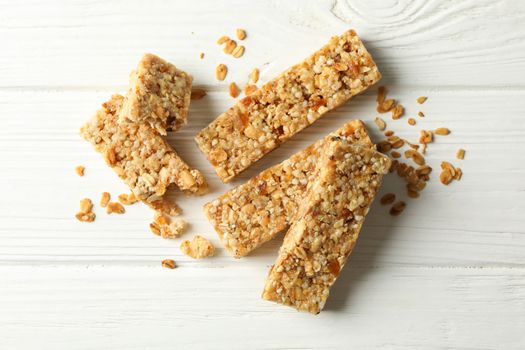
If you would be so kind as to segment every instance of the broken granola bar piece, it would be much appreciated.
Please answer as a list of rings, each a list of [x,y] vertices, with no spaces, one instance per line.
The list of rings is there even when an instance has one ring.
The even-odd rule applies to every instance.
[[[367,133],[364,123],[359,120],[353,120],[331,134],[292,156],[283,162],[267,169],[252,178],[247,182],[231,190],[203,207],[206,215],[214,227],[225,247],[237,258],[244,256],[259,246],[287,229],[290,223],[290,219],[295,215],[309,183],[317,176],[316,167],[322,149],[326,142],[334,137],[361,144],[368,148],[375,149]]]
[[[262,296],[265,299],[293,307],[301,311],[306,311],[316,314],[320,312],[328,297],[330,288],[337,278],[356,242],[365,217],[381,183],[382,176],[387,173],[390,166],[389,158],[373,150],[339,141],[330,141],[325,147],[325,151],[319,164],[320,168],[319,176],[310,184],[305,198],[286,236],[275,264],[270,270]]]
[[[175,131],[186,123],[191,94],[192,77],[164,60],[152,54],[145,54],[140,61],[136,70],[130,74],[130,88],[122,107],[123,112],[120,116],[120,122],[125,118],[136,123],[148,123],[162,135],[166,135],[167,130]]]
[[[223,182],[228,182],[265,155],[320,118],[325,114],[368,88],[379,80],[381,76],[372,58],[357,35],[352,29],[339,36],[334,36],[328,44],[309,57],[305,61],[290,68],[255,92],[239,101],[200,132],[195,139],[197,143]]]
[[[136,197],[152,205],[156,202],[161,200],[169,185],[175,184],[186,193],[200,194],[206,191],[207,185],[203,175],[197,169],[192,169],[184,162],[164,139],[148,124],[142,124],[119,122],[117,117],[124,97],[115,94],[111,100],[103,104],[103,106],[89,122],[82,127],[80,133],[83,138],[92,143],[96,150],[102,154],[108,164],[130,188]]]

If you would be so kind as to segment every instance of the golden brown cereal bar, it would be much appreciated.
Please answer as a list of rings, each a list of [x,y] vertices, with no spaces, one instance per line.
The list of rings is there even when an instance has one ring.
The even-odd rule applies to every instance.
[[[264,299],[291,306],[301,311],[319,313],[327,300],[330,287],[334,283],[356,243],[362,225],[381,182],[382,176],[387,173],[390,165],[390,159],[377,151],[340,141],[329,141],[321,158],[318,178],[311,183],[292,225],[287,233],[276,262],[271,269],[262,295]]]
[[[119,95],[114,95],[111,100],[105,103],[92,119],[81,128],[81,136],[94,145],[95,149],[103,155],[107,163],[131,189],[137,198],[152,204],[161,201],[169,185],[175,184],[182,190],[188,193],[202,194],[207,188],[207,184],[202,174],[197,169],[191,169],[149,124],[141,124],[122,122],[118,122],[118,115],[124,98]]]
[[[196,142],[214,168],[222,181],[227,182],[294,135],[320,118],[326,113],[340,105],[378,81],[381,76],[372,58],[357,35],[352,29],[340,35],[333,37],[328,44],[309,57],[303,62],[290,68],[249,96],[242,99],[235,105],[217,118],[196,136]]]
[[[229,191],[215,200],[205,205],[204,210],[208,218],[214,227],[226,248],[237,258],[244,256],[254,249],[287,229],[290,223],[290,219],[295,215],[307,186],[317,175],[315,171],[322,147],[331,138],[336,137],[353,142],[358,142],[369,148],[374,149],[363,122],[359,120],[353,120],[331,134],[292,156],[283,162],[265,170],[245,183]]]
[[[191,93],[192,77],[164,60],[152,54],[145,54],[140,61],[136,71],[132,72],[130,76],[130,88],[122,107],[123,112],[119,119],[126,118],[136,123],[148,123],[162,135],[166,135],[166,130],[176,130],[186,123]]]

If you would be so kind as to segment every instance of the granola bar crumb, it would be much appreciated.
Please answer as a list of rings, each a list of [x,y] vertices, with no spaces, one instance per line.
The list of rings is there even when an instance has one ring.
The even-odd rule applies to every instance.
[[[83,198],[85,199],[80,200],[80,212],[84,213],[88,213],[92,211],[93,206],[92,201],[88,198]]]
[[[419,96],[421,97],[418,97],[416,101],[417,101],[418,104],[422,104],[426,102],[427,98],[428,97],[423,96]]]
[[[82,177],[83,175],[84,177],[85,167],[80,165],[75,167],[75,171],[77,175]]]
[[[234,98],[238,97],[240,93],[240,91],[236,83],[235,82],[231,82],[228,89],[229,91],[229,95]]]
[[[119,202],[125,205],[131,205],[137,202],[138,201],[135,196],[134,193],[131,192],[130,194],[120,194],[118,197]]]
[[[175,261],[172,259],[163,259],[161,263],[162,267],[170,269],[174,269],[176,266]]]
[[[394,131],[390,130],[388,130],[384,132],[384,135],[387,137],[393,136],[395,134]]]
[[[227,66],[223,64],[219,64],[216,68],[216,76],[217,80],[222,81],[224,80],[226,76],[228,71]]]
[[[84,222],[92,222],[94,221],[96,216],[92,211],[93,206],[92,202],[89,198],[85,198],[81,200],[80,201],[80,210],[75,216],[79,221]]]
[[[109,202],[110,200],[110,193],[106,192],[103,192],[101,196],[100,202],[100,206],[103,208],[105,208]]]
[[[424,113],[421,111],[419,111],[418,114],[418,116],[422,118],[425,117]]]
[[[453,180],[453,176],[448,169],[444,169],[440,174],[440,180],[442,184],[447,185]]]
[[[440,127],[442,128],[438,128],[434,130],[434,133],[438,135],[446,135],[450,134],[450,130],[448,128]]]
[[[253,84],[256,84],[258,81],[260,76],[260,72],[258,68],[254,68],[251,72],[250,75],[250,79]]]
[[[162,238],[167,239],[174,239],[181,236],[183,234],[187,227],[187,222],[184,220],[180,219],[173,222],[167,225],[161,226],[160,229],[160,234]]]
[[[200,59],[204,59],[205,55],[204,51],[203,53],[202,51],[199,55]]]
[[[376,117],[374,121],[380,131],[381,131],[385,130],[386,126],[386,124],[384,120],[379,117]]]
[[[194,89],[192,89],[191,96],[191,100],[199,100],[206,96],[207,95],[205,91],[205,90],[198,88]]]
[[[92,222],[94,221],[96,217],[95,213],[91,212],[87,213],[84,213],[80,212],[75,215],[76,219],[82,222]]]
[[[460,160],[463,160],[465,155],[465,150],[463,149],[458,149],[457,153],[456,154],[456,158]]]
[[[156,235],[159,236],[161,235],[161,229],[158,224],[154,223],[150,223],[149,227],[150,227],[151,232]]]
[[[199,259],[208,257],[213,255],[215,251],[214,247],[209,240],[201,236],[197,235],[193,239],[192,241],[186,240],[181,243],[180,248],[183,253],[195,259]]]
[[[124,214],[125,212],[125,208],[120,203],[116,202],[109,202],[107,206],[107,213],[110,214],[114,213],[119,214]]]
[[[408,120],[408,124],[412,126],[414,126],[416,124],[416,120],[413,118],[409,118]]]
[[[393,99],[387,99],[389,100],[385,100],[380,104],[378,104],[377,108],[377,112],[380,113],[386,113],[390,111],[394,108],[395,104],[395,100]]]
[[[153,222],[156,224],[160,227],[165,226],[170,224],[171,220],[170,218],[162,213],[158,212],[156,212],[154,216]]]
[[[391,157],[396,159],[401,157],[401,154],[397,151],[393,150],[395,151],[391,151],[390,156],[391,154]]]
[[[455,169],[456,171],[454,178],[454,180],[459,181],[461,180],[462,176],[463,172],[462,174],[462,169],[458,167],[458,168]]]
[[[234,58],[238,58],[242,57],[245,51],[245,47],[241,45],[239,45],[231,53]]]
[[[401,214],[405,208],[406,207],[406,203],[402,201],[398,201],[392,206],[389,212],[391,216],[397,216]]]
[[[397,196],[393,193],[386,193],[380,200],[380,204],[384,205],[388,205],[393,203],[395,201],[396,197]]]
[[[404,113],[404,108],[401,104],[397,104],[392,110],[392,119],[395,120],[400,119],[401,117]]]
[[[245,39],[247,35],[245,30],[243,29],[238,28],[237,30],[236,28],[236,35],[239,40],[243,40]]]
[[[424,144],[431,143],[433,140],[433,135],[432,131],[422,130],[421,129],[420,134],[419,143]]]
[[[247,84],[244,88],[244,92],[246,96],[248,96],[252,94],[257,90],[257,86],[255,85]]]

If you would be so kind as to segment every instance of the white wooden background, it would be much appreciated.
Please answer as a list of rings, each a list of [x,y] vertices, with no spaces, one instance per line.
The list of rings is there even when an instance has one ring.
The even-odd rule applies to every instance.
[[[517,0],[378,1],[360,0],[312,1],[297,0],[247,1],[170,1],[166,0],[4,1],[0,2],[0,180],[4,192],[0,198],[0,349],[355,349],[525,349],[525,35],[525,2]],[[406,105],[408,117],[422,109],[427,117],[411,128],[404,119],[389,125],[400,134],[415,140],[420,128],[450,127],[452,134],[431,145],[427,158],[435,168],[445,158],[464,168],[464,179],[447,187],[440,185],[432,173],[432,182],[418,201],[410,200],[403,217],[390,218],[386,208],[376,205],[370,214],[352,258],[335,285],[325,311],[315,317],[259,299],[268,268],[274,260],[280,241],[271,242],[247,259],[235,260],[223,251],[200,206],[226,190],[195,146],[192,136],[234,101],[226,93],[227,83],[233,80],[243,86],[252,67],[259,67],[264,82],[350,27],[357,29],[378,64],[392,95]],[[202,198],[178,199],[191,226],[186,238],[202,233],[220,247],[215,258],[195,262],[179,253],[179,241],[162,240],[152,235],[147,228],[153,214],[142,205],[132,206],[124,216],[108,216],[97,207],[97,221],[89,225],[73,219],[80,199],[86,196],[98,201],[101,192],[124,193],[126,188],[87,143],[78,138],[78,129],[112,93],[125,91],[128,74],[145,51],[159,54],[194,75],[196,85],[208,90],[209,96],[192,104],[190,124],[169,140],[191,164],[204,171],[211,183],[212,193]],[[306,130],[244,174],[237,184],[354,118],[365,119],[377,141],[379,135],[371,122],[375,115],[375,88],[347,104]],[[246,55],[238,60],[224,56],[214,42],[220,34],[233,35],[236,27],[247,29]],[[218,83],[214,78],[214,66],[222,61],[231,68],[226,82]],[[382,191],[402,191],[402,183],[390,175]],[[179,266],[174,270],[160,268],[161,259],[174,258]],[[454,155],[459,146],[468,150],[465,161],[455,161]],[[86,176],[79,178],[72,169],[80,163],[86,166]],[[421,108],[414,101],[421,94],[430,98]]]

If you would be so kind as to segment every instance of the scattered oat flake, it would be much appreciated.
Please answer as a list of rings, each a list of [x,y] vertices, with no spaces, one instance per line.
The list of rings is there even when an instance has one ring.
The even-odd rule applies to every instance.
[[[192,241],[186,240],[182,242],[180,248],[183,253],[195,259],[199,259],[214,255],[215,250],[214,246],[205,238],[201,236],[197,235],[193,239]]]
[[[161,226],[169,225],[171,221],[171,219],[163,214],[161,213],[156,212],[154,216],[153,222],[158,225]]]
[[[216,68],[216,76],[217,80],[222,81],[224,80],[226,76],[228,71],[227,66],[223,64],[219,64]]]
[[[217,40],[217,44],[221,45],[226,42],[230,40],[231,39],[227,36],[224,35],[222,36]]]
[[[247,96],[252,94],[257,90],[257,86],[255,85],[251,85],[249,84],[244,87],[244,92]]]
[[[150,223],[149,227],[150,227],[151,232],[158,236],[162,235],[161,234],[161,229],[158,224],[154,223]]]
[[[401,104],[397,104],[392,110],[392,119],[395,120],[400,119],[404,112],[404,108]]]
[[[377,112],[381,113],[385,113],[389,111],[394,107],[395,101],[396,100],[390,99],[383,101],[382,103],[378,105],[377,110]]]
[[[243,40],[245,39],[247,35],[245,30],[243,29],[238,28],[237,30],[236,28],[236,35],[239,40]]]
[[[106,207],[110,200],[110,193],[106,192],[103,192],[101,196],[100,202],[100,206],[104,208]]]
[[[406,203],[402,201],[398,201],[391,207],[390,211],[390,215],[396,216],[400,215],[405,208],[406,207]]]
[[[389,151],[392,149],[392,145],[387,140],[383,140],[378,143],[377,146],[378,151],[382,152],[384,153]]]
[[[394,193],[387,193],[380,199],[380,203],[383,205],[387,205],[392,204],[395,200],[396,197]]]
[[[135,196],[134,193],[129,193],[131,194],[120,194],[118,197],[119,202],[125,205],[131,205],[137,202],[138,201]]]
[[[417,103],[421,104],[425,103],[425,102],[427,99],[427,97],[423,96],[421,96],[417,98]]]
[[[422,175],[427,175],[431,173],[432,169],[430,166],[426,165],[421,165],[423,166],[419,166],[416,170],[416,173],[421,176]]]
[[[83,222],[92,222],[94,221],[96,217],[95,213],[91,212],[86,213],[80,212],[78,213],[77,213],[75,217],[80,221]]]
[[[461,168],[455,168],[456,172],[454,176],[454,179],[457,181],[461,180],[462,176],[462,172]]]
[[[83,198],[85,199],[80,200],[80,212],[84,213],[88,213],[92,211],[93,206],[92,201],[88,198]]]
[[[408,120],[408,124],[412,126],[414,126],[416,124],[416,120],[413,118],[409,118]]]
[[[384,102],[386,94],[386,90],[384,86],[380,86],[378,89],[377,98],[378,105],[380,105]]]
[[[254,68],[251,72],[250,75],[250,79],[253,84],[256,84],[258,82],[260,74],[260,72],[258,68]]]
[[[450,130],[448,128],[440,127],[442,128],[438,128],[434,130],[434,133],[438,135],[446,135],[450,134]]]
[[[162,267],[166,268],[173,269],[176,267],[175,262],[173,259],[163,259],[161,263]]]
[[[414,199],[419,197],[420,195],[420,193],[416,191],[409,189],[407,190],[407,194],[410,198],[414,198]]]
[[[227,41],[223,49],[223,52],[227,54],[232,54],[235,49],[237,48],[237,44],[236,41],[230,39],[230,40]]]
[[[422,143],[421,152],[422,154],[426,154],[427,145],[425,142],[423,145]]]
[[[161,226],[160,229],[161,237],[165,239],[174,239],[181,236],[183,234],[187,227],[187,222],[184,220],[180,219],[173,222],[168,225]]]
[[[389,137],[394,135],[394,131],[390,130],[388,130],[384,132],[384,135],[387,137]]]
[[[393,151],[390,153],[393,158],[400,158],[401,156],[401,154],[397,151]]]
[[[381,131],[385,130],[386,126],[386,124],[384,120],[379,117],[376,117],[374,121],[379,130]]]
[[[84,177],[85,167],[80,165],[75,167],[75,171],[77,175],[82,177],[83,175]]]
[[[424,113],[421,111],[419,111],[418,114],[418,116],[423,118],[424,117],[425,117]]]
[[[198,88],[194,88],[196,89],[192,89],[191,94],[191,100],[199,100],[203,98],[206,94],[205,90]]]
[[[228,89],[229,91],[229,95],[234,98],[238,97],[240,93],[240,91],[236,83],[235,82],[231,82],[229,85]]]
[[[405,143],[406,142],[402,139],[396,136],[393,136],[389,138],[389,141],[392,147],[392,148],[397,149],[402,147]]]
[[[199,55],[200,59],[203,59],[205,57],[205,53],[203,52],[202,51]]]
[[[245,47],[241,45],[239,46],[238,46],[232,51],[232,55],[234,58],[238,58],[242,57],[245,51]]]
[[[114,213],[119,214],[124,214],[125,212],[125,208],[120,203],[116,202],[109,202],[107,206],[107,213],[110,214]]]
[[[465,154],[465,150],[463,149],[459,149],[456,154],[456,158],[462,160],[464,159]]]
[[[433,140],[433,135],[432,131],[422,130],[421,129],[420,134],[419,143],[424,144],[431,143]]]
[[[452,175],[448,170],[449,169],[444,169],[440,174],[440,180],[442,184],[447,185],[453,180],[453,176]]]

